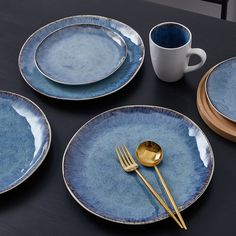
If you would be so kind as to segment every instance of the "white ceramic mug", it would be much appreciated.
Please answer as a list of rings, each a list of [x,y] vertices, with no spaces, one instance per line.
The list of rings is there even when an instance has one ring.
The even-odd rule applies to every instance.
[[[185,73],[199,69],[205,62],[207,57],[205,51],[201,49],[197,48],[191,48],[192,39],[192,35],[189,29],[185,26],[181,24],[174,22],[164,22],[153,27],[149,34],[149,42],[151,58],[153,67],[156,74],[160,79],[166,82],[173,82],[177,81],[182,78]],[[196,54],[200,57],[201,61],[199,64],[191,66],[188,65],[189,59],[192,54]]]

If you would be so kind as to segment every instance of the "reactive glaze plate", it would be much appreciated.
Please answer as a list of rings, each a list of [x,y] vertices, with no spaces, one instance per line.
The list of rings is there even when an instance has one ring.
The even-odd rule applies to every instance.
[[[126,45],[122,37],[118,34],[107,28],[101,26],[88,24],[82,24],[80,25],[76,25],[65,27],[54,32],[44,39],[38,47],[35,54],[35,60],[39,70],[48,78],[59,83],[71,85],[81,85],[96,82],[107,77],[117,70],[121,66],[125,59],[127,54]]]
[[[236,99],[236,58],[231,58],[224,61],[216,66],[209,75],[206,81],[205,88],[207,97],[210,103],[215,110],[224,117],[236,123],[236,107],[235,103]]]
[[[206,189],[212,177],[214,166],[214,156],[210,145],[206,137],[199,127],[187,117],[174,111],[165,108],[149,106],[129,106],[118,108],[102,113],[91,120],[79,129],[69,143],[65,151],[62,165],[65,184],[71,194],[78,203],[90,212],[105,219],[119,223],[132,224],[139,224],[150,223],[158,221],[168,217],[165,211],[146,189],[141,181],[135,173],[127,174],[121,167],[115,152],[115,147],[125,143],[134,156],[137,145],[145,140],[152,140],[160,144],[164,152],[164,157],[162,162],[159,167],[173,195],[180,210],[183,210],[195,202],[202,194]],[[169,202],[158,182],[153,168],[147,168],[140,165],[140,170],[144,175],[167,202]]]
[[[23,46],[19,55],[19,68],[22,75],[26,82],[36,91],[47,96],[59,99],[70,100],[86,100],[98,98],[113,93],[128,84],[137,73],[143,62],[144,56],[144,45],[141,38],[138,33],[129,26],[116,20],[99,16],[84,15],[80,16],[75,16],[62,19],[49,24],[38,30],[30,36]],[[56,83],[48,79],[40,73],[35,64],[34,56],[37,48],[43,39],[53,32],[68,26],[77,25],[80,24],[92,24],[108,28],[117,33],[123,38],[127,46],[127,56],[121,67],[114,73],[105,79],[98,82],[86,85],[70,86]]]
[[[29,177],[39,166],[45,158],[51,142],[51,131],[50,126],[43,112],[32,102],[28,99],[20,95],[8,92],[0,91],[0,193],[3,193],[12,189],[17,186]]]

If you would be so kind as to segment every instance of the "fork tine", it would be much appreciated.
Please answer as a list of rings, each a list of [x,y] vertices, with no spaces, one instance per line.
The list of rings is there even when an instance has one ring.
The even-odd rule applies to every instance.
[[[123,146],[125,145],[121,145],[121,150],[122,150],[126,160],[130,166],[131,164],[132,166],[132,162],[129,158],[128,154],[125,150]]]
[[[125,149],[128,156],[132,164],[136,163],[132,156],[128,150],[129,149],[125,146],[127,145],[123,145],[124,149]]]
[[[122,159],[126,166],[129,166],[130,164],[127,159],[125,154],[122,149],[122,147],[118,147],[119,152]]]
[[[117,154],[118,158],[123,169],[126,167],[126,166],[123,160],[120,155],[120,154],[117,147],[116,149],[115,147],[115,150]]]
[[[123,154],[120,148],[118,146],[117,148],[117,152],[119,155],[118,156],[120,160],[121,160],[125,167],[127,167],[129,164]]]

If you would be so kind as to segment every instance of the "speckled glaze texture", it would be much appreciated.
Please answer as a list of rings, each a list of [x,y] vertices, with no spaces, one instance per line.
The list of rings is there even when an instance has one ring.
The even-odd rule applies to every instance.
[[[51,34],[43,40],[37,49],[35,55],[35,60],[39,70],[48,78],[60,83],[72,85],[87,84],[99,81],[109,76],[121,66],[125,59],[127,54],[126,49],[126,45],[123,39],[117,34],[107,28],[95,25],[83,24],[85,25],[75,25],[61,29]]]
[[[0,165],[0,193],[5,192],[15,187],[21,183],[31,175],[43,161],[48,151],[51,140],[51,130],[48,122],[45,116],[37,106],[27,99],[19,95],[8,92],[0,91]]]
[[[152,31],[151,36],[154,43],[155,43],[159,46],[166,48],[177,48],[182,46],[186,44],[190,39],[190,34],[187,29],[186,30],[183,26],[171,23],[169,24],[167,24],[161,25],[157,27]]]
[[[206,91],[208,99],[213,106],[216,110],[218,112],[222,115],[228,119],[233,121],[236,122],[236,103],[235,105],[236,99],[236,58],[232,58],[223,62],[216,66],[210,74],[206,82]]]
[[[74,17],[65,18],[52,23],[40,29],[30,36],[30,37],[23,46],[19,56],[19,66],[21,74],[27,83],[35,90],[45,95],[59,99],[74,100],[86,100],[104,96],[112,93],[120,89],[128,83],[135,75],[141,66],[144,58],[144,46],[141,38],[136,31],[127,25],[118,21],[100,16],[72,16]],[[127,57],[122,65],[114,74],[103,80],[92,84],[80,86],[72,86],[64,85],[51,81],[42,75],[35,66],[34,53],[41,41],[51,33],[64,27],[70,26],[76,24],[92,24],[102,26],[110,29],[119,34],[124,39],[127,46]]]
[[[117,145],[126,144],[132,154],[135,155],[135,150],[139,143],[145,140],[152,140],[160,144],[164,152],[164,157],[163,161],[160,165],[160,169],[167,182],[180,210],[182,210],[186,208],[198,199],[207,187],[213,174],[214,164],[214,156],[208,140],[198,126],[185,116],[168,109],[158,107],[146,106],[131,106],[118,108],[101,114],[88,122],[76,133],[70,142],[65,152],[63,160],[63,172],[64,180],[69,191],[75,199],[79,203],[90,212],[103,218],[120,223],[133,224],[138,224],[151,223],[168,217],[165,211],[148,191],[135,173],[129,173],[124,172],[120,165],[114,149]],[[144,167],[140,165],[140,170],[153,186],[158,193],[168,202],[167,198],[157,179],[154,169]]]

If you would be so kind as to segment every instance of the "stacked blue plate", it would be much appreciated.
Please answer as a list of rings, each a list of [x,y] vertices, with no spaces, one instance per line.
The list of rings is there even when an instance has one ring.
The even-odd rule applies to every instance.
[[[231,58],[224,61],[215,66],[209,75],[206,81],[205,86],[205,91],[209,102],[212,108],[219,114],[226,119],[236,123],[236,107],[235,103],[236,99],[236,58]]]
[[[84,15],[65,18],[51,23],[38,30],[29,37],[22,48],[19,57],[19,66],[21,74],[27,83],[36,91],[47,96],[59,99],[72,100],[86,100],[101,97],[112,93],[120,89],[133,79],[143,62],[145,51],[143,41],[137,32],[129,26],[116,20],[104,17],[91,15]]]
[[[52,33],[43,40],[38,47],[35,53],[35,59],[36,65],[41,73],[42,73],[48,78],[59,83],[71,85],[80,85],[92,83],[106,78],[118,69],[123,63],[127,55],[127,50],[126,43],[120,35],[107,28],[101,26],[89,24],[83,24],[79,25],[74,25],[62,28]]]

